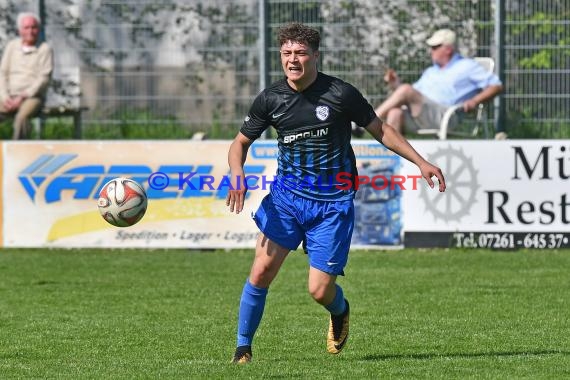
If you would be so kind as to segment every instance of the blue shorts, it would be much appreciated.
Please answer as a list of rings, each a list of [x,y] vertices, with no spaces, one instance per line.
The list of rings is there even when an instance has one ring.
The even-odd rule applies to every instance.
[[[306,250],[308,254],[310,266],[332,275],[343,275],[348,257],[354,224],[354,205],[352,199],[340,201],[322,201],[305,198],[275,186],[264,199],[253,217],[257,225],[264,235],[274,242],[291,250],[296,249],[303,240],[306,244]]]

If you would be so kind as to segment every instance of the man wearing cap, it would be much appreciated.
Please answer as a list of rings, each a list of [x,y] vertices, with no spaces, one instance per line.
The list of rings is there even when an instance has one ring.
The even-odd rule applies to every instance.
[[[20,37],[10,41],[4,49],[0,65],[0,122],[9,117],[14,119],[13,126],[13,139],[24,139],[29,138],[30,129],[29,118],[36,114],[43,105],[53,69],[53,55],[51,47],[45,42],[39,42],[40,21],[38,16],[32,13],[26,12],[18,14],[17,21],[18,29]]]
[[[419,80],[412,84],[402,84],[394,70],[390,69],[386,72],[384,79],[393,92],[375,111],[380,118],[400,131],[414,132],[420,129],[427,129],[439,124],[446,110],[453,105],[462,104],[465,112],[473,111],[478,105],[491,99],[502,91],[503,87],[498,77],[484,68],[473,59],[463,57],[456,50],[456,34],[448,29],[442,29],[435,32],[426,42],[430,48],[433,65],[425,70]],[[502,139],[506,138],[506,133],[498,132],[495,138]]]

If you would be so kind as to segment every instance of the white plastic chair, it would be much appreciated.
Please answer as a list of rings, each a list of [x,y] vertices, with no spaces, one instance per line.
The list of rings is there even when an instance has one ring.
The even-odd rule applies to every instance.
[[[423,135],[437,135],[439,139],[444,140],[450,135],[452,136],[476,138],[478,136],[480,128],[482,125],[484,137],[489,138],[490,137],[488,124],[485,112],[485,104],[481,103],[477,107],[475,119],[473,123],[473,128],[469,131],[458,131],[450,130],[450,121],[454,115],[463,112],[463,105],[461,104],[455,105],[447,109],[443,116],[438,129],[421,129],[417,131],[418,134]],[[493,72],[495,64],[493,58],[487,57],[476,57],[473,59],[490,72]]]

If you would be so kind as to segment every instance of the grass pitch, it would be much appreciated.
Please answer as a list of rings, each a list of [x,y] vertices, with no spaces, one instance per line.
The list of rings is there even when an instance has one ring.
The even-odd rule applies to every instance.
[[[570,276],[570,251],[517,251],[513,252],[444,250],[362,251],[352,251],[345,277],[338,279],[351,303],[351,334],[345,350],[338,356],[327,355],[324,343],[329,315],[312,300],[306,290],[307,264],[304,253],[292,252],[269,292],[264,318],[254,342],[254,363],[246,366],[229,365],[234,348],[237,313],[241,290],[253,256],[252,251],[198,252],[179,250],[140,251],[80,250],[20,250],[0,251],[0,374],[1,378],[265,378],[514,378],[568,378],[570,374]]]

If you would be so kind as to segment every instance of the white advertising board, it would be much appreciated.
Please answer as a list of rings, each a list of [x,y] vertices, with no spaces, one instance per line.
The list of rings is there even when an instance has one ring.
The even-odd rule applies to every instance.
[[[193,179],[179,189],[178,173],[199,173],[220,179],[228,172],[227,157],[229,142],[168,142],[148,141],[130,142],[45,142],[5,143],[3,158],[4,247],[15,247],[225,247],[229,248],[251,246],[257,233],[255,224],[251,220],[250,213],[263,197],[262,191],[250,192],[246,210],[238,216],[227,211],[224,191],[210,190],[209,186],[201,190]],[[100,215],[97,206],[98,193],[103,184],[114,177],[132,177],[143,184],[149,197],[147,213],[137,225],[126,228],[114,227],[105,222]],[[150,189],[147,180],[151,174],[159,172],[167,175],[170,183],[163,190]],[[250,170],[258,171],[262,168],[252,158]],[[263,161],[263,169],[274,171],[274,167],[266,167],[274,161]],[[157,183],[163,184],[165,179],[156,178]]]
[[[439,246],[505,248],[553,248],[569,246],[570,206],[569,182],[570,174],[570,144],[563,140],[452,141],[444,142],[414,141],[413,145],[429,160],[441,167],[446,177],[447,191],[442,194],[427,188],[423,182],[420,191],[405,191],[402,204],[406,246]],[[402,173],[416,172],[416,168],[408,162],[403,162]]]
[[[276,169],[277,146],[275,142],[258,141],[251,147],[245,173],[254,176],[244,210],[240,215],[230,214],[225,204],[225,197],[229,188],[224,180],[228,174],[227,155],[230,141],[121,141],[33,142],[4,142],[2,146],[2,238],[4,247],[119,247],[230,248],[253,247],[258,231],[251,217],[267,191]],[[353,145],[362,182],[373,181],[362,184],[355,199],[356,216],[353,246],[446,246],[508,248],[532,247],[551,248],[568,246],[570,213],[567,189],[570,172],[568,144],[562,140],[494,141],[426,141],[411,141],[422,155],[442,168],[447,181],[447,191],[443,193],[428,188],[414,165],[395,155],[374,141],[355,141]],[[141,181],[150,196],[147,215],[137,225],[126,228],[115,228],[102,220],[97,208],[97,196],[102,184],[120,175]]]

